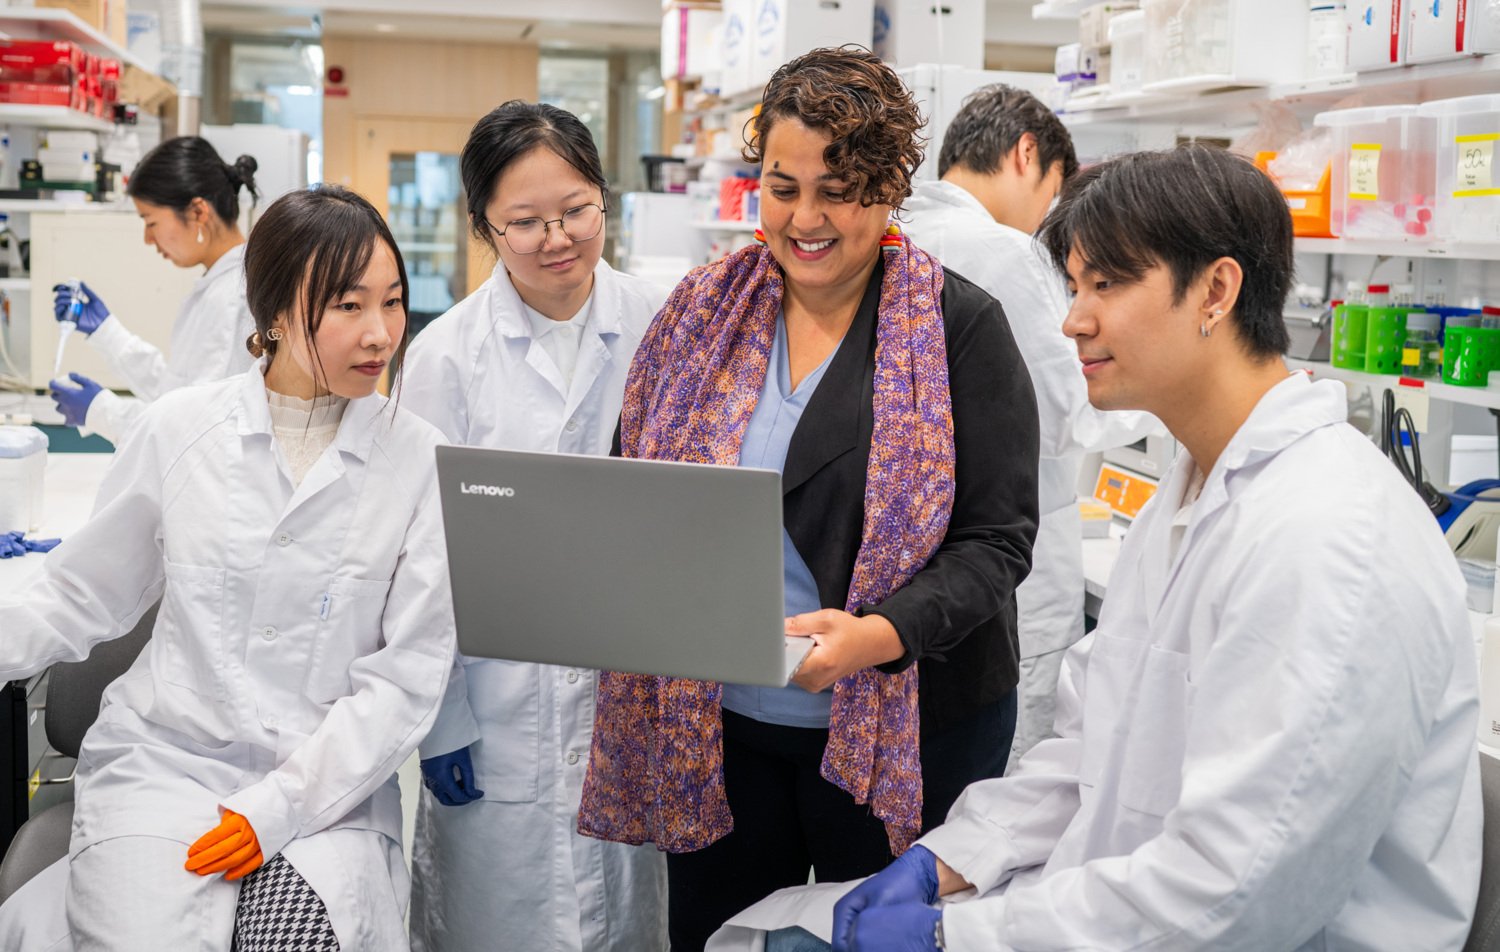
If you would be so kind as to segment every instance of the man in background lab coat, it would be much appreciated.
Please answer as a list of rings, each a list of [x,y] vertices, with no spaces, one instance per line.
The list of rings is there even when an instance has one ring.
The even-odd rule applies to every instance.
[[[1208,146],[1187,146],[1171,152],[1128,155],[1088,170],[1069,183],[1041,234],[1076,294],[1063,329],[1074,339],[1093,405],[1154,411],[1184,448],[1123,542],[1097,629],[1067,653],[1059,689],[1058,737],[1037,744],[1011,776],[970,785],[942,824],[881,873],[855,887],[836,905],[831,931],[835,951],[1138,949],[1231,952],[1397,949],[1456,952],[1466,944],[1479,883],[1482,820],[1476,748],[1477,668],[1461,577],[1433,516],[1377,450],[1347,423],[1343,385],[1286,372],[1283,308],[1293,273],[1291,221],[1279,190],[1246,160]]]
[[[1055,694],[1064,651],[1084,635],[1084,585],[1077,491],[1083,454],[1133,442],[1161,427],[1148,413],[1099,411],[1090,406],[1074,349],[1060,331],[1068,306],[1063,283],[1032,238],[1063,182],[1079,169],[1071,137],[1057,116],[1029,92],[997,83],[971,95],[945,132],[939,163],[940,181],[921,184],[903,207],[903,228],[917,244],[1001,302],[1035,386],[1040,424],[1039,524],[1032,571],[1017,592],[1021,662],[1018,719],[1009,762],[1013,764],[1038,741],[1053,735]]]

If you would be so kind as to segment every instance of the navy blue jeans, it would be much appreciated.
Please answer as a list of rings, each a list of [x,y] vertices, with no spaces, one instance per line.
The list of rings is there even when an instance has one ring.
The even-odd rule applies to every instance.
[[[669,935],[673,952],[700,952],[709,937],[728,919],[776,890],[807,883],[810,869],[820,883],[857,879],[881,871],[891,860],[885,826],[862,804],[818,774],[828,731],[767,724],[728,711],[724,713],[724,777],[735,830],[702,851],[667,855]],[[1003,775],[1016,725],[1017,695],[1013,692],[966,721],[922,737],[923,831],[941,824],[955,799],[970,782]]]

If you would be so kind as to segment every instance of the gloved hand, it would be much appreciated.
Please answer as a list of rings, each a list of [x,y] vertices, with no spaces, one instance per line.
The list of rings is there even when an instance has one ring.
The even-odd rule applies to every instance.
[[[226,881],[236,881],[262,866],[264,859],[255,833],[246,817],[226,809],[218,826],[201,837],[189,848],[185,869],[200,875],[208,875],[223,872]]]
[[[103,388],[91,379],[77,373],[69,373],[68,378],[78,386],[69,386],[57,380],[50,381],[49,388],[57,409],[63,414],[65,422],[68,426],[80,427],[84,426],[89,406]]]
[[[459,806],[482,798],[484,792],[476,789],[469,747],[465,747],[452,752],[421,760],[420,765],[424,784],[433,794],[440,803],[446,806]]]
[[[77,315],[73,314],[74,297],[72,289],[66,283],[53,286],[54,296],[54,313],[58,321],[75,320],[78,330],[89,336],[111,315],[107,306],[86,284],[80,282],[81,292],[79,299],[81,307]]]
[[[867,909],[854,920],[849,952],[937,952],[935,937],[936,926],[943,916],[939,909],[922,903],[910,902],[896,905],[880,906]]]
[[[937,900],[939,885],[936,856],[925,847],[914,845],[882,871],[854,888],[835,904],[832,936],[834,952],[852,952],[855,920],[872,909],[905,904],[918,904],[926,908]]]
[[[14,531],[0,534],[0,559],[23,556],[28,552],[48,552],[60,543],[61,539],[29,540],[24,538],[24,532]]]

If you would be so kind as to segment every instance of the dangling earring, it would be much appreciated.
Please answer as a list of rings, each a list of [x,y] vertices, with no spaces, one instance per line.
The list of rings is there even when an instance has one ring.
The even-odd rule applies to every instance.
[[[1204,338],[1209,338],[1211,334],[1211,329],[1206,320],[1200,323],[1200,335]],[[1212,313],[1215,318],[1223,317],[1223,309],[1215,309]]]
[[[904,239],[900,228],[897,222],[890,220],[884,234],[880,240],[879,245],[883,248],[899,248],[904,246]]]
[[[763,246],[767,245],[767,240],[762,228],[758,227],[753,232],[753,239]]]
[[[278,327],[272,326],[267,332],[267,338],[271,341],[279,341],[283,339],[284,335],[283,331]]]
[[[197,233],[196,240],[200,244],[204,242],[204,233],[201,227],[200,227]]]

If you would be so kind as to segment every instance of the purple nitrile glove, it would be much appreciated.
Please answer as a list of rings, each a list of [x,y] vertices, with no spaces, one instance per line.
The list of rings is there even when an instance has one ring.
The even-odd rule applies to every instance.
[[[22,556],[29,552],[48,552],[60,543],[61,539],[26,539],[24,532],[18,531],[0,533],[0,559]]]
[[[57,409],[62,413],[66,424],[75,427],[83,427],[85,423],[89,406],[103,388],[91,379],[77,373],[71,373],[67,376],[76,386],[69,386],[57,380],[50,381],[49,388]]]
[[[867,910],[876,907],[913,903],[929,906],[938,899],[938,878],[935,854],[920,845],[914,845],[879,873],[854,888],[835,904],[832,935],[834,952],[851,952],[853,927],[856,917]]]
[[[850,952],[937,952],[936,927],[943,917],[940,909],[922,903],[911,902],[868,908],[858,915],[853,922]]]
[[[468,746],[458,750],[419,761],[424,785],[430,790],[440,803],[446,806],[460,806],[483,797],[483,791],[476,789],[470,752]]]
[[[65,283],[53,286],[54,296],[54,313],[58,321],[73,320],[79,330],[87,336],[92,334],[110,315],[108,307],[86,284],[80,283],[81,295],[75,300],[72,289]]]

